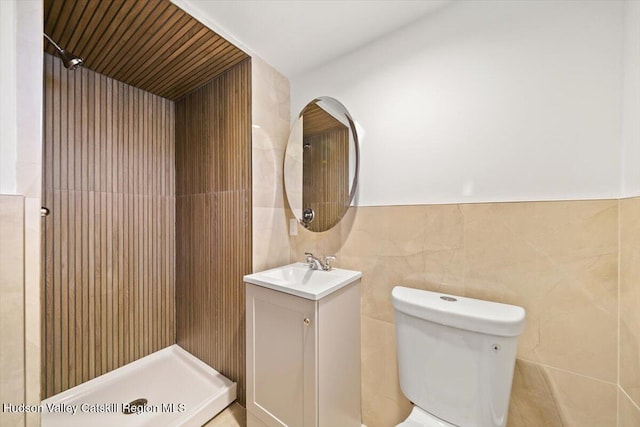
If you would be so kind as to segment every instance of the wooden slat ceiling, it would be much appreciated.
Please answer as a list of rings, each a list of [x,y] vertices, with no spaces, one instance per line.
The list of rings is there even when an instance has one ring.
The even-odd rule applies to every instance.
[[[62,48],[84,58],[86,67],[97,72],[168,99],[177,100],[248,57],[245,53],[167,0],[45,0],[45,32]],[[45,42],[45,51],[55,55],[55,49]]]
[[[316,104],[312,104],[305,108],[303,114],[303,137],[307,137],[324,133],[336,129],[346,129],[347,127],[333,116]]]

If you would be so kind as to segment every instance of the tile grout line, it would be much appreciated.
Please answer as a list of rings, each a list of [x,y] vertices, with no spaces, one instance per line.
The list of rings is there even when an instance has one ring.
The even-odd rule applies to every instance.
[[[619,390],[623,393],[635,408],[639,411],[640,411],[640,407],[627,393],[622,386],[618,385]]]
[[[549,365],[532,360],[520,357],[516,357],[516,360],[520,360],[540,366],[554,370],[574,375],[587,379],[593,380],[602,383],[615,386],[618,386],[618,383],[612,382],[597,378],[586,375],[560,368]]]

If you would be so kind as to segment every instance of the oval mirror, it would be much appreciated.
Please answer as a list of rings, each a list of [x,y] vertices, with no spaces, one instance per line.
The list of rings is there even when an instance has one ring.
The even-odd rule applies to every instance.
[[[292,128],[285,153],[284,168],[285,191],[290,205],[299,222],[307,229],[316,232],[326,231],[336,225],[348,210],[356,190],[359,165],[359,151],[357,134],[354,122],[345,107],[336,99],[329,97],[319,97],[307,104],[298,117]]]

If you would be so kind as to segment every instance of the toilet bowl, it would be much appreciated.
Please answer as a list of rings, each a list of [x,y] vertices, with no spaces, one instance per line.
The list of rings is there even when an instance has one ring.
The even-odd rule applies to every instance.
[[[518,339],[524,327],[525,309],[516,306],[396,286],[392,292],[396,332],[399,380],[402,392],[414,405],[412,412],[400,427],[505,427]]]

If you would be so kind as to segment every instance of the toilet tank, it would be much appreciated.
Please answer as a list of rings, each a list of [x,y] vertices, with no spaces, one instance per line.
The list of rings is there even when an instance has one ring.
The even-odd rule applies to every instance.
[[[506,423],[518,338],[524,327],[525,309],[515,306],[396,286],[392,292],[396,330],[398,367],[401,388],[406,397],[422,409],[451,424],[466,427],[504,427]]]

